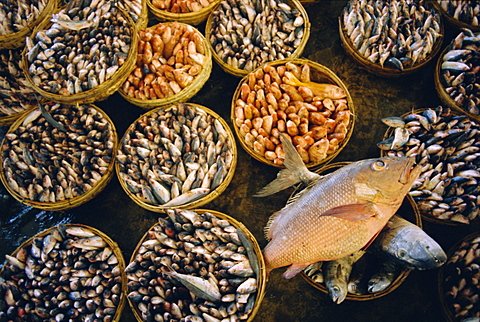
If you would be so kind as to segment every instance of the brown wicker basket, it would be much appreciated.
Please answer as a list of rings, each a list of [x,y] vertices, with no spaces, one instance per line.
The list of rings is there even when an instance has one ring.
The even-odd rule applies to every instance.
[[[29,113],[37,107],[33,107],[30,109],[26,110],[23,112],[5,116],[1,117],[0,118],[0,126],[9,126],[13,123],[19,118],[20,118],[24,115]]]
[[[353,132],[356,114],[352,98],[351,97],[346,86],[340,78],[332,71],[328,68],[313,61],[305,59],[289,59],[276,61],[268,64],[274,66],[280,66],[290,62],[300,66],[306,64],[310,66],[311,74],[311,80],[315,82],[333,84],[338,86],[344,90],[347,95],[346,97],[348,108],[350,111],[350,122],[347,128],[347,134],[344,140],[340,142],[338,149],[334,152],[330,154],[324,159],[318,162],[305,164],[309,168],[314,168],[330,162],[338,155],[348,142]],[[266,164],[278,167],[283,167],[276,164],[272,161],[265,158],[265,156],[261,155],[245,143],[245,141],[240,134],[240,129],[238,125],[235,121],[235,108],[237,99],[241,96],[241,85],[248,82],[248,74],[242,78],[233,95],[231,107],[231,119],[233,127],[241,146],[254,158],[259,161]],[[251,73],[253,74],[257,71],[262,69],[264,67],[260,67]]]
[[[177,21],[196,26],[199,25],[206,20],[210,13],[213,9],[221,0],[216,0],[212,1],[209,5],[195,12],[181,13],[174,13],[164,10],[160,9],[156,7],[152,4],[152,0],[146,0],[149,11],[154,15],[157,20],[162,21]]]
[[[400,286],[410,273],[410,269],[406,268],[401,273],[386,289],[377,293],[363,295],[359,295],[348,293],[346,297],[347,300],[360,301],[364,301],[376,299],[384,296],[390,293]],[[418,209],[415,203],[411,197],[408,194],[396,214],[414,223],[419,227],[422,228],[422,220]],[[327,165],[314,172],[321,173],[329,173],[337,169],[350,163],[351,162],[340,162]],[[304,272],[302,270],[301,274],[309,284],[327,294],[328,292],[323,283],[316,282]],[[367,253],[363,256],[367,257],[371,254]],[[375,258],[371,258],[371,260],[375,260]]]
[[[435,9],[441,13],[443,18],[453,27],[457,29],[461,29],[465,28],[476,31],[480,31],[480,26],[478,26],[472,25],[455,18],[449,14],[444,10],[442,8],[438,2],[440,0],[432,0],[428,1],[435,7]],[[472,1],[467,1],[465,2],[469,4]]]
[[[205,33],[208,44],[211,49],[212,54],[213,58],[220,67],[226,72],[232,75],[239,77],[243,77],[249,74],[249,71],[243,69],[239,69],[232,66],[223,61],[212,46],[210,41],[212,28],[212,22],[215,10],[222,4],[217,4],[208,18],[205,29]],[[306,45],[310,36],[310,28],[311,26],[308,15],[305,9],[300,1],[296,0],[288,0],[287,4],[299,10],[301,15],[304,20],[304,33],[301,41],[299,45],[291,55],[291,56],[286,59],[295,59],[300,58],[304,51]]]

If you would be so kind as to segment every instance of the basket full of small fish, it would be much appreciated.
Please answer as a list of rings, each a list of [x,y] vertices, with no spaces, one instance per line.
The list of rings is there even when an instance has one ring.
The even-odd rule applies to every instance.
[[[353,131],[355,110],[351,97],[344,83],[329,69],[324,66],[312,61],[304,59],[296,59],[271,62],[263,65],[243,78],[240,82],[233,96],[231,117],[234,129],[243,148],[258,161],[278,167],[283,167],[285,154],[280,139],[280,133],[287,135],[294,145],[307,167],[314,167],[332,160],[346,145]]]
[[[195,210],[169,209],[166,218],[160,217],[157,224],[153,225],[139,242],[126,269],[128,292],[127,298],[138,321],[252,321],[259,308],[265,293],[266,277],[264,264],[260,248],[254,237],[243,224],[228,215],[213,210]]]
[[[480,120],[480,94],[478,88],[477,73],[480,69],[480,38],[478,34],[474,34],[468,29],[463,29],[441,53],[437,62],[434,79],[436,91],[443,104],[461,112],[478,121]]]
[[[5,321],[119,321],[126,299],[126,288],[125,261],[118,245],[102,232],[92,227],[79,224],[62,224],[42,231],[25,242],[10,255],[5,255],[6,259],[0,272],[0,320]]]
[[[168,107],[153,109],[140,116],[126,131],[120,142],[115,167],[120,184],[131,199],[143,208],[156,212],[163,212],[169,209],[179,208],[188,209],[204,205],[220,195],[227,187],[231,181],[236,167],[237,153],[234,136],[224,119],[211,110],[203,106],[191,103],[178,103]]]
[[[120,94],[129,102],[146,109],[162,106],[170,105],[176,102],[186,102],[198,92],[209,78],[212,68],[212,60],[210,50],[204,37],[199,30],[187,24],[175,21],[156,24],[148,28],[139,30],[139,40],[136,65],[119,90]]]
[[[416,71],[429,62],[439,52],[443,39],[443,25],[440,14],[426,1],[407,1],[389,0],[375,1],[371,0],[365,1],[358,1],[350,0],[344,9],[342,14],[339,18],[339,31],[344,50],[368,71],[378,76],[385,77],[397,77]]]
[[[2,0],[0,3],[0,49],[12,49],[21,48],[25,43],[25,38],[31,33],[35,26],[47,18],[50,14],[56,10],[59,0],[42,0],[38,1],[26,0]]]
[[[74,106],[57,103],[41,102],[38,107],[25,114],[14,122],[4,137],[0,151],[1,160],[0,171],[0,179],[9,193],[20,202],[33,207],[46,210],[62,210],[76,207],[94,198],[109,182],[113,175],[117,138],[116,130],[112,121],[102,110],[93,105],[78,105]]]
[[[236,0],[222,0],[214,9],[208,18],[205,30],[207,40],[211,46],[213,58],[220,66],[226,72],[241,78],[266,63],[278,60],[299,58],[302,54],[310,35],[310,24],[308,16],[302,4],[296,0],[287,1],[253,0],[244,1]]]
[[[480,176],[479,166],[480,134],[480,127],[478,122],[447,107],[439,106],[435,109],[431,108],[414,111],[399,117],[388,117],[381,120],[390,127],[386,132],[384,141],[377,143],[382,155],[412,156],[416,158],[416,163],[422,166],[422,171],[409,193],[417,204],[423,218],[436,223],[459,225],[478,223],[480,210],[480,187],[478,183]]]
[[[480,25],[479,21],[480,17],[480,4],[475,1],[465,0],[435,0],[431,1],[433,5],[440,12],[447,22],[458,29],[466,28],[471,29],[476,31],[480,31]]]
[[[83,2],[69,1],[67,6],[52,14],[47,24],[37,26],[31,36],[26,38],[26,44],[22,59],[22,68],[33,88],[44,97],[56,102],[73,104],[78,103],[91,103],[105,99],[117,91],[132,69],[136,60],[137,33],[136,28],[130,16],[122,10],[116,7],[114,2],[97,1],[97,7],[89,6],[83,6]]]
[[[176,21],[192,25],[199,25],[205,21],[214,8],[221,0],[187,0],[189,1],[181,0],[146,0],[147,5],[149,10],[158,21]]]

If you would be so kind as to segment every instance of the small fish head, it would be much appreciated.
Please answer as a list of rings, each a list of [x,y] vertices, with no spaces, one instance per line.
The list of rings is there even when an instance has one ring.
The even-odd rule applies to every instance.
[[[347,291],[346,287],[341,287],[341,285],[335,284],[327,286],[328,290],[328,294],[334,303],[338,304],[342,303],[345,299],[347,295]]]

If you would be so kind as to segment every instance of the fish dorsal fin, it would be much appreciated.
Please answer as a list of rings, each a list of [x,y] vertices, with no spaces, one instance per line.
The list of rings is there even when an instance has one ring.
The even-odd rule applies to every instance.
[[[354,204],[344,205],[332,208],[319,215],[320,216],[332,216],[344,219],[350,221],[356,221],[366,219],[375,216],[378,212],[374,204],[372,203],[365,203],[363,204]]]
[[[276,217],[277,218],[279,214],[279,212],[276,212],[270,216],[266,225],[264,228],[264,232],[265,238],[269,241],[272,239],[270,233],[270,229],[272,224]]]

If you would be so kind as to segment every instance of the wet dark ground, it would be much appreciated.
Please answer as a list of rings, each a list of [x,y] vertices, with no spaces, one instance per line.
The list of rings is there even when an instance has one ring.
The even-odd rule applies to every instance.
[[[435,107],[441,104],[434,87],[434,67],[436,58],[415,74],[393,79],[380,78],[368,73],[346,54],[342,47],[338,32],[337,19],[347,1],[320,1],[304,4],[311,23],[311,35],[304,52],[303,57],[317,62],[329,68],[343,80],[350,92],[356,109],[355,131],[345,149],[333,161],[351,161],[379,156],[379,151],[375,144],[382,140],[386,127],[379,119],[389,116],[399,116],[415,108]],[[370,301],[355,301],[347,300],[337,306],[326,295],[306,282],[300,275],[288,281],[282,278],[283,268],[272,272],[266,288],[266,294],[254,321],[433,321],[445,321],[440,303],[437,282],[438,270],[412,271],[402,285],[386,296]],[[42,211],[21,205],[0,185],[0,258],[12,252],[24,241],[40,231],[62,222],[71,222],[84,224],[97,228],[111,237],[120,247],[127,263],[142,235],[156,222],[158,214],[145,210],[130,200],[114,176],[112,180],[100,194],[82,206],[63,212]],[[254,235],[262,248],[267,244],[262,231],[271,214],[283,207],[291,192],[285,191],[265,199],[253,198],[254,193],[275,178],[278,170],[257,161],[247,154],[238,143],[238,159],[236,171],[231,183],[223,194],[203,207],[225,213],[242,222]],[[214,63],[212,75],[203,88],[191,101],[206,106],[219,114],[230,123],[230,108],[232,96],[240,79],[226,73]],[[119,94],[114,94],[108,100],[96,103],[112,118],[120,138],[128,127],[144,110],[128,103]],[[423,221],[423,229],[447,251],[457,240],[479,229],[471,226],[455,227]],[[458,32],[446,24],[443,49]],[[123,322],[136,320],[127,303],[121,318]],[[2,134],[8,129],[0,127]],[[204,32],[204,24],[198,27]]]

